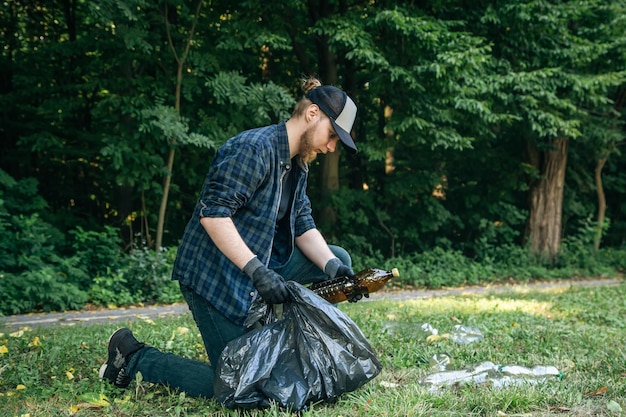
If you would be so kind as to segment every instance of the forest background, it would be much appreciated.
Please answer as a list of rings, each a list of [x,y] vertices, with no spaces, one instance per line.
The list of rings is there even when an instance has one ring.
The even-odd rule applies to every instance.
[[[500,281],[618,275],[626,269],[626,160],[623,155],[626,88],[626,1],[464,0],[405,1],[347,0],[272,1],[144,0],[4,0],[0,9],[0,148],[0,314],[82,308],[88,303],[103,305],[177,301],[181,297],[169,274],[175,252],[216,148],[239,131],[286,120],[301,92],[300,80],[310,74],[344,89],[357,102],[359,112],[354,131],[360,153],[354,157],[340,151],[319,158],[311,166],[309,190],[318,226],[330,242],[342,245],[352,253],[355,268],[398,266],[403,276],[398,284],[436,287]]]

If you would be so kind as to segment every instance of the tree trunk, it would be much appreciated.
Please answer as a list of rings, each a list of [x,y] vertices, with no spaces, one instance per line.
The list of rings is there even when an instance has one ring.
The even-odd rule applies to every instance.
[[[171,185],[172,172],[175,153],[175,148],[173,145],[169,151],[167,166],[167,172],[164,179],[163,188],[163,193],[160,205],[157,223],[156,238],[155,247],[157,251],[161,251],[164,231],[165,218],[168,200],[169,198],[169,192]]]
[[[180,56],[176,50],[169,28],[168,11],[168,5],[166,2],[164,11],[165,21],[165,26],[169,45],[173,55],[177,63],[177,71],[175,93],[175,111],[180,118],[181,97],[184,65],[190,49],[203,0],[198,0],[195,11],[194,17],[183,52]],[[155,245],[157,251],[161,250],[163,238],[166,212],[171,184],[173,168],[177,142],[175,137],[171,139],[167,163],[167,169],[164,180],[163,187],[163,193],[158,216]]]
[[[599,251],[603,230],[607,207],[606,197],[603,186],[602,175],[602,171],[611,154],[615,152],[617,144],[611,140],[606,151],[596,162],[596,166],[594,172],[594,180],[596,188],[596,192],[598,201],[598,207],[596,223],[596,234],[594,238],[594,250]],[[619,113],[621,113],[624,107],[626,100],[626,88],[621,87],[616,95],[614,109]]]
[[[322,206],[320,207],[319,222],[322,228],[327,231],[332,230],[337,218],[336,208],[333,206],[331,198],[334,193],[339,189],[339,159],[342,144],[338,142],[336,151],[332,153],[328,153],[323,156],[321,163],[321,185],[320,190]],[[334,54],[330,50],[326,37],[318,38],[318,53],[320,69],[322,76],[321,82],[325,85],[334,85],[337,81],[337,65]]]
[[[553,141],[551,149],[541,152],[529,143],[529,153],[531,157],[531,161],[539,170],[541,176],[537,183],[532,186],[530,194],[530,214],[528,231],[531,251],[536,255],[552,261],[556,258],[560,248],[562,227],[562,216],[563,194],[569,142],[567,138],[560,138]]]
[[[598,160],[594,173],[594,179],[598,201],[598,210],[597,217],[596,234],[594,238],[594,250],[596,251],[599,249],[601,240],[606,210],[606,197],[604,191],[602,179],[602,171],[604,166],[607,161],[607,157],[605,157]]]
[[[334,193],[339,189],[339,161],[340,151],[339,149],[334,152],[324,155],[322,162],[321,182],[322,186],[321,190],[323,206],[321,207],[320,214],[320,225],[326,230],[331,230],[337,219],[337,215],[336,210],[332,203],[331,198]],[[337,146],[341,146],[339,143]]]

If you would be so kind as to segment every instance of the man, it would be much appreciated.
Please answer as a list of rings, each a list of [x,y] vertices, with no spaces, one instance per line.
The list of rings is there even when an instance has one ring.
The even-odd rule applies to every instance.
[[[227,141],[218,151],[212,162],[192,217],[185,230],[174,265],[173,278],[179,281],[181,289],[200,331],[211,365],[165,353],[137,341],[129,329],[120,329],[111,336],[108,345],[108,361],[101,367],[100,376],[119,387],[126,388],[139,370],[145,381],[165,384],[194,396],[213,397],[213,370],[226,344],[244,333],[243,323],[254,297],[258,295],[271,304],[281,304],[289,299],[284,280],[293,280],[304,284],[342,276],[354,276],[349,255],[343,248],[329,245],[315,226],[306,189],[309,162],[319,154],[335,151],[340,141],[350,153],[356,153],[357,149],[350,135],[357,111],[356,105],[343,91],[331,86],[322,86],[318,79],[310,78],[303,83],[304,97],[296,105],[291,118],[278,124],[243,132]]]

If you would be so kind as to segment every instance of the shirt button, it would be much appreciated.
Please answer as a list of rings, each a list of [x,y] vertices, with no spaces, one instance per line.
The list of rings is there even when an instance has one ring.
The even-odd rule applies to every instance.
[[[249,295],[251,296],[249,297],[254,297],[255,296],[255,292],[253,291],[251,291]]]

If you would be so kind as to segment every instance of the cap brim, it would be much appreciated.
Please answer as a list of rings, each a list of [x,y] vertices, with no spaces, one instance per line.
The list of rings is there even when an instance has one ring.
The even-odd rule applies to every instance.
[[[344,146],[349,153],[354,154],[358,153],[358,150],[349,132],[347,132],[342,128],[331,118],[329,118],[336,133]]]

